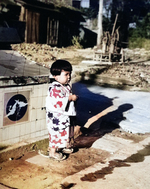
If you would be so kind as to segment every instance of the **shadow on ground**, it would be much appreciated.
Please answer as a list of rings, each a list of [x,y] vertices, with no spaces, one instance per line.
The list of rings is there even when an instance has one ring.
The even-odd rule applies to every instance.
[[[104,116],[99,118],[98,120],[91,124],[91,125],[88,129],[83,127],[87,120],[92,117],[101,112],[107,108],[113,105],[113,99],[106,97],[107,96],[97,94],[90,92],[84,84],[79,82],[80,83],[77,83],[73,84],[73,93],[74,93],[79,96],[79,98],[76,104],[77,116],[76,125],[80,125],[81,129],[82,135],[81,135],[75,139],[75,142],[74,146],[79,148],[83,148],[87,147],[87,148],[91,147],[94,142],[98,139],[105,135],[107,133],[109,133],[118,128],[120,128],[119,124],[121,121],[126,119],[123,115],[123,113],[133,108],[133,105],[128,103],[120,105],[116,111],[111,112]]]

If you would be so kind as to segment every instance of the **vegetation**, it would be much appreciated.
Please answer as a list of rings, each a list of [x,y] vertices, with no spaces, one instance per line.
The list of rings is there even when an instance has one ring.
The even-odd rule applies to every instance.
[[[141,21],[137,21],[136,26],[136,28],[133,28],[129,29],[129,48],[146,48],[144,49],[149,50],[150,48],[150,13],[147,13],[147,14]]]
[[[150,39],[143,38],[137,37],[139,38],[129,38],[129,45],[128,45],[130,49],[141,48],[143,48],[147,50],[150,50]]]
[[[128,42],[128,47],[131,48],[141,48],[150,49],[150,10],[150,1],[148,0],[113,0],[109,7],[107,8],[107,12],[111,11],[111,16],[109,17],[106,16],[103,20],[103,30],[106,31],[106,30],[111,32],[116,15],[117,14],[118,14],[118,18],[116,26],[116,28],[120,27],[119,31],[120,33],[120,41],[124,42]],[[129,24],[131,24],[134,23],[136,27],[131,28],[130,29]]]
[[[92,19],[97,18],[98,10],[97,10],[93,8],[81,8],[81,11],[85,14],[88,19]]]
[[[74,47],[78,49],[82,49],[83,48],[81,44],[80,45],[80,40],[78,36],[73,36],[72,43]]]
[[[115,20],[116,14],[118,14],[118,19],[116,24],[116,28],[120,27],[119,30],[120,35],[119,37],[121,42],[128,42],[129,46],[129,48],[137,48],[135,47],[141,48],[150,49],[150,16],[150,0],[112,0],[112,3],[107,3],[109,2],[108,0],[104,0],[104,3],[105,13],[103,16],[103,31],[107,31],[112,32],[113,25]],[[87,19],[91,19],[92,21],[92,28],[93,30],[97,29],[98,4],[99,0],[92,0],[92,4],[93,3],[95,2],[95,6],[91,6],[90,8],[81,8],[81,10],[86,17]],[[54,3],[56,7],[57,5],[58,7],[65,6],[71,8],[70,0],[36,0],[39,1],[49,3]],[[72,40],[72,44],[77,48],[82,48],[82,42],[81,42],[79,37],[75,36],[74,36]],[[18,18],[19,16],[18,12],[15,9],[15,11],[7,13],[9,18]],[[14,0],[1,0],[1,5],[2,3],[4,7],[8,4],[14,4]],[[129,23],[135,23],[136,28],[129,28]],[[14,15],[15,12],[15,17]]]

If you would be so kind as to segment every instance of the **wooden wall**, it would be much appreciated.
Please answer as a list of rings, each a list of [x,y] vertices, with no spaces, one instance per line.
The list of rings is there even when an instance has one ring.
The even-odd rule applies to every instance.
[[[71,45],[72,36],[77,35],[78,35],[78,31],[79,27],[78,23],[76,23],[72,21],[70,23],[69,18],[65,17],[61,17],[61,13],[51,12],[45,12],[41,9],[40,11],[36,11],[35,9],[24,8],[22,5],[20,17],[20,21],[22,21],[26,22],[25,38],[25,42],[28,43],[32,43],[34,42],[44,44],[48,44],[48,45],[60,47],[64,46],[65,47]],[[67,14],[70,15],[70,13]]]
[[[25,21],[26,23],[25,38],[25,42],[28,43],[32,43],[34,42],[39,43],[39,33],[40,17],[40,13],[35,12],[24,8],[24,7],[21,8],[20,21]]]

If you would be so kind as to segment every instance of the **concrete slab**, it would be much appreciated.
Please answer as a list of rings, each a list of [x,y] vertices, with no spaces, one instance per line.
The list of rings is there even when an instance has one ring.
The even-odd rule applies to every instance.
[[[34,156],[26,160],[27,162],[41,166],[49,166],[47,165],[51,163],[49,158],[42,157],[41,155],[38,155]]]
[[[88,64],[97,65],[95,64],[102,65],[112,65],[112,62],[103,62],[91,60],[86,60],[88,61],[83,60],[85,61],[80,62],[84,64]]]
[[[111,156],[109,160],[118,159],[122,160],[125,159],[138,151],[142,149],[143,149],[144,145],[140,143],[136,144],[134,143],[130,140],[125,139],[114,136],[112,136],[108,134],[106,134],[101,138],[95,141],[92,146],[93,148],[105,150],[109,152],[110,152]],[[144,144],[149,144],[149,140],[148,140],[144,142],[146,143]]]
[[[134,154],[136,154],[139,150],[144,149],[144,146],[150,144],[150,137],[147,138],[139,143],[133,143],[129,140],[126,140],[118,137],[114,137],[107,134],[106,136],[98,140],[94,143],[92,147],[103,149],[110,152],[111,154],[110,158],[104,163],[97,163],[73,175],[69,176],[62,180],[61,184],[70,183],[74,183],[74,189],[90,189],[92,188],[97,189],[102,188],[107,189],[111,189],[132,188],[137,189],[141,188],[148,189],[150,184],[149,174],[148,174],[150,167],[150,156],[143,156],[143,160],[136,161],[132,163],[127,158]]]
[[[5,75],[6,69],[5,67],[1,66],[1,63],[0,66],[0,75]]]
[[[49,69],[46,68],[42,66],[36,64],[36,62],[25,59],[20,53],[12,50],[0,50],[0,65],[1,67],[0,72],[0,76],[30,76],[45,75],[49,75]]]
[[[117,151],[122,149],[126,146],[132,145],[131,144],[132,141],[124,139],[118,137],[114,137],[109,135],[104,135],[103,137],[95,141],[92,145],[93,148],[105,150],[111,153],[112,154],[116,153]]]
[[[108,98],[111,99],[113,99],[113,104],[114,106],[119,108],[120,107],[123,105],[128,104],[132,106],[133,106],[130,110],[126,111],[123,112],[123,116],[127,118],[126,119],[121,121],[120,124],[119,122],[120,127],[126,131],[134,133],[143,133],[150,132],[150,93],[146,92],[130,91],[126,91],[117,89],[98,87],[100,86],[95,86],[91,85],[93,86],[88,86],[87,89],[94,93],[101,95],[103,95]]]
[[[102,178],[100,173],[105,169],[106,169],[110,168],[108,164],[96,164],[92,167],[90,167],[85,170],[73,175],[66,178],[62,181],[62,185],[64,183],[73,183],[75,184],[73,188],[78,189],[92,189],[90,188],[97,189],[101,189],[99,188],[106,189],[119,189],[123,188],[134,189],[141,189],[139,188],[149,189],[150,183],[149,174],[146,174],[149,172],[150,164],[150,157],[146,157],[144,161],[145,162],[135,163],[128,163],[128,164],[121,167],[112,167],[111,171],[110,172],[106,172]],[[90,181],[90,176],[92,177],[93,175],[93,180],[91,179]],[[89,175],[89,180],[87,179],[88,177]]]

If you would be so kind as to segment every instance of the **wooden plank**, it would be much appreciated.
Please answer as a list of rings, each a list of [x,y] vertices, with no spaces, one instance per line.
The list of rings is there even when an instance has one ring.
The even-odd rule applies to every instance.
[[[33,16],[32,11],[29,11],[29,13],[28,17],[29,15],[28,20],[29,31],[28,36],[28,42],[31,43],[32,43],[32,22]]]
[[[49,44],[49,37],[50,25],[50,20],[49,22],[50,18],[48,16],[47,23],[47,44]]]
[[[31,43],[32,41],[31,42],[32,30],[32,12],[28,10],[27,11],[26,17],[27,15],[26,20],[26,41],[27,43]]]
[[[36,23],[35,27],[36,25],[35,30],[36,28],[35,34],[36,38],[36,42],[39,43],[39,36],[40,38],[39,34],[40,20],[40,14],[38,13],[36,13],[36,21],[35,25]]]
[[[21,10],[19,18],[20,21],[26,21],[26,9],[22,6],[21,5]]]
[[[30,43],[36,42],[37,44],[39,41],[39,28],[40,14],[38,13],[27,10],[26,13],[26,27],[25,38],[25,42]]]
[[[56,36],[57,34],[56,41],[56,45],[58,45],[58,40],[59,28],[59,20],[57,20],[57,32]]]
[[[27,42],[27,13],[28,11],[26,9],[25,18],[26,23],[25,36],[25,42]]]
[[[28,43],[29,29],[29,20],[28,22],[29,18],[28,20],[29,16],[28,13],[29,15],[29,11],[27,9],[26,14],[26,27],[25,38],[25,42]]]
[[[36,42],[36,34],[35,36],[36,32],[36,25],[35,27],[36,23],[36,16],[35,12],[32,12],[32,19],[31,23],[32,21],[31,28],[31,40],[32,44],[34,42]]]
[[[49,23],[50,23],[49,34],[49,44],[52,45],[52,20],[50,20]]]

